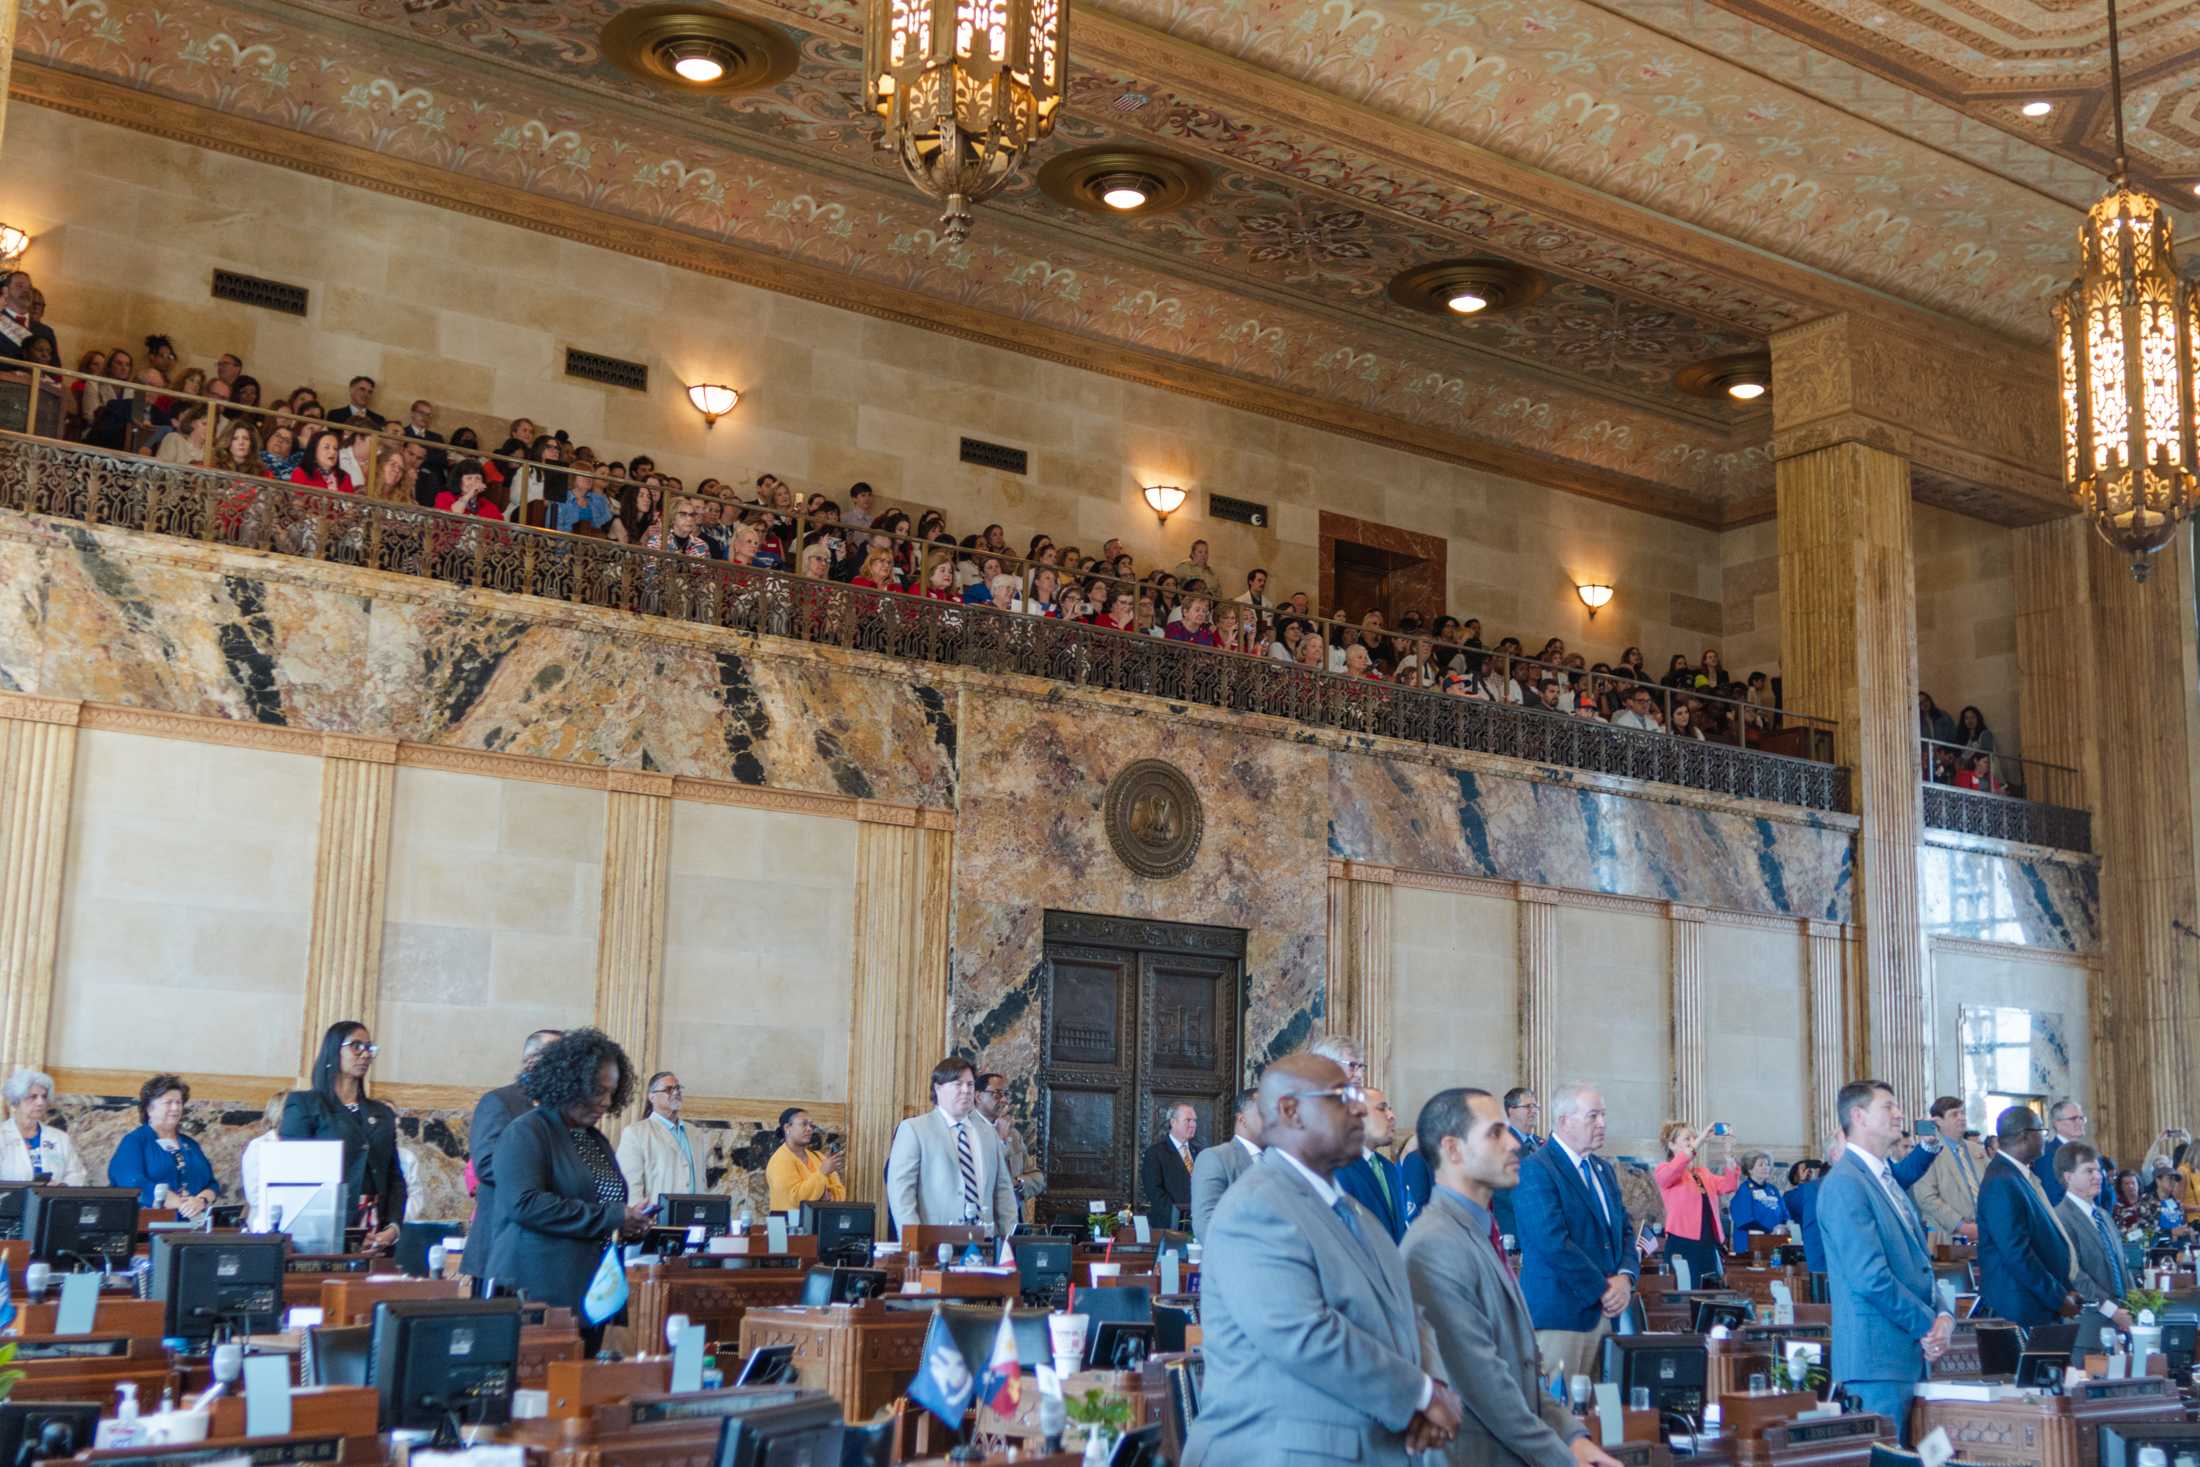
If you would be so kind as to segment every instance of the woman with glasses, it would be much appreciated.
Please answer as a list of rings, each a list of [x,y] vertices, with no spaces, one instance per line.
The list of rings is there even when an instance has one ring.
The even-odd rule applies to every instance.
[[[138,1103],[142,1124],[123,1138],[108,1165],[108,1181],[111,1186],[137,1188],[142,1207],[173,1206],[184,1220],[198,1217],[222,1192],[211,1165],[199,1144],[180,1129],[190,1088],[178,1075],[161,1074],[152,1077],[140,1088]]]
[[[395,1243],[408,1192],[398,1159],[397,1113],[387,1104],[370,1098],[365,1081],[379,1048],[365,1024],[341,1020],[326,1030],[312,1069],[312,1089],[292,1092],[285,1104],[280,1130],[281,1140],[336,1140],[343,1143],[343,1181],[346,1225],[367,1227],[366,1248],[373,1252]]]
[[[644,1206],[665,1194],[696,1193],[705,1191],[706,1167],[694,1132],[680,1120],[685,1094],[677,1074],[660,1071],[649,1079],[637,1124],[626,1127],[617,1146],[617,1159],[629,1196]]]
[[[771,1211],[794,1212],[804,1203],[845,1201],[848,1192],[842,1175],[843,1153],[822,1147],[822,1136],[806,1110],[792,1106],[783,1111],[777,1128],[783,1143],[769,1158],[766,1169]]]

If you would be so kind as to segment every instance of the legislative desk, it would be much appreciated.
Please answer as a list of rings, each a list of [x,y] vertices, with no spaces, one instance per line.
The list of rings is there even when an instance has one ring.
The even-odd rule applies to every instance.
[[[140,1402],[156,1403],[173,1367],[168,1353],[157,1336],[135,1338],[123,1333],[97,1332],[81,1336],[26,1335],[11,1337],[19,1352],[11,1367],[22,1372],[23,1378],[14,1386],[10,1399],[21,1401],[94,1401],[110,1405],[123,1382],[135,1384]]]
[[[739,1348],[743,1357],[767,1346],[792,1346],[797,1380],[803,1387],[826,1391],[840,1401],[846,1420],[866,1421],[905,1392],[919,1365],[922,1342],[932,1316],[930,1307],[888,1309],[886,1299],[872,1299],[862,1304],[807,1307],[757,1307],[746,1312],[739,1325]]]
[[[2059,1396],[2037,1395],[1994,1401],[1919,1400],[1912,1405],[1911,1439],[1920,1440],[1936,1428],[1946,1429],[1958,1460],[1987,1467],[2098,1467],[2098,1426],[2126,1422],[2184,1420],[2182,1400],[2167,1379],[2152,1376],[2127,1380],[2086,1380]]]
[[[383,1302],[462,1299],[468,1297],[467,1285],[460,1281],[406,1277],[395,1273],[379,1274],[356,1272],[325,1276],[320,1280],[318,1306],[323,1312],[323,1324],[338,1327],[371,1323],[376,1305]]]
[[[690,1255],[642,1260],[628,1266],[628,1324],[635,1351],[653,1353],[666,1349],[665,1324],[672,1315],[684,1315],[722,1349],[741,1338],[742,1320],[752,1308],[797,1304],[809,1269],[817,1262],[815,1237],[790,1238],[788,1252],[717,1255]]]
[[[318,1254],[294,1254],[286,1258],[282,1300],[286,1308],[303,1307],[322,1307],[322,1285],[332,1278],[370,1275],[378,1262],[374,1256],[362,1253]]]

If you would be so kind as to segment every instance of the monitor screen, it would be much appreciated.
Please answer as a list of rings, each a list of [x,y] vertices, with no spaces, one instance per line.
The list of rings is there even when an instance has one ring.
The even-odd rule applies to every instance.
[[[844,1427],[840,1403],[834,1398],[821,1393],[789,1404],[769,1406],[727,1418],[721,1430],[715,1467],[840,1467]]]
[[[126,1267],[133,1251],[137,1230],[140,1194],[133,1188],[75,1188],[45,1187],[29,1190],[24,1205],[23,1228],[31,1258],[76,1269],[99,1269],[103,1256],[112,1267]]]
[[[163,1335],[199,1343],[222,1335],[270,1332],[280,1327],[287,1248],[281,1235],[161,1233],[152,1240],[152,1296],[164,1302]]]
[[[521,1322],[516,1300],[397,1300],[377,1303],[373,1315],[372,1382],[379,1394],[382,1429],[443,1429],[450,1423],[501,1425],[508,1422],[517,1369]]]
[[[1693,1334],[1659,1333],[1606,1337],[1603,1344],[1602,1379],[1619,1385],[1623,1399],[1631,1399],[1635,1389],[1647,1389],[1655,1409],[1701,1424],[1709,1366],[1705,1341]]]
[[[800,1215],[801,1227],[817,1238],[819,1259],[825,1261],[868,1265],[876,1232],[876,1209],[873,1203],[803,1203]]]
[[[1050,1295],[1066,1287],[1071,1272],[1074,1244],[1067,1240],[1029,1236],[1012,1239],[1011,1246],[1020,1276],[1020,1290],[1025,1296]]]
[[[722,1235],[732,1231],[734,1219],[733,1199],[726,1194],[708,1193],[683,1194],[667,1193],[657,1197],[658,1212],[654,1220],[657,1226],[683,1228],[700,1225],[711,1235]]]
[[[2129,1422],[2098,1426],[2100,1467],[2137,1467],[2140,1451],[2147,1447],[2160,1447],[2170,1467],[2200,1467],[2200,1423],[2175,1421],[2157,1422]]]
[[[10,1402],[0,1403],[0,1463],[66,1460],[93,1448],[101,1407],[98,1402]]]
[[[444,1243],[444,1239],[462,1236],[467,1229],[464,1223],[419,1220],[402,1222],[394,1251],[394,1260],[400,1272],[412,1277],[430,1277],[429,1256],[433,1248]]]
[[[30,1182],[0,1183],[0,1239],[13,1240],[22,1238],[23,1213],[26,1199],[33,1186]]]

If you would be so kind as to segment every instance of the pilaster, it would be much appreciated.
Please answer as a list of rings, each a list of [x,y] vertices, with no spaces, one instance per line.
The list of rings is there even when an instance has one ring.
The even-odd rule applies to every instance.
[[[1595,1077],[1558,1076],[1556,1070],[1556,1034],[1559,1021],[1557,905],[1551,893],[1523,885],[1518,894],[1518,1000],[1520,1035],[1521,1082],[1548,1104],[1552,1087],[1562,1081]]]
[[[0,694],[0,1075],[20,1064],[43,1064],[55,979],[79,705],[74,701]]]
[[[1671,970],[1672,1115],[1693,1123],[1706,1117],[1708,1048],[1706,1003],[1701,958],[1701,934],[1706,913],[1700,908],[1671,905],[1668,912]]]
[[[672,820],[673,777],[661,774],[612,771],[608,786],[594,1023],[626,1050],[640,1084],[659,1066]],[[606,1130],[617,1126],[618,1116],[606,1117]]]
[[[919,1106],[925,1097],[927,1077],[947,1044],[947,970],[953,839],[950,815],[866,801],[860,809],[856,859],[854,1005],[850,1039],[847,1162],[843,1172],[854,1199],[876,1201],[892,1134],[905,1106]]]
[[[297,1071],[304,1077],[326,1027],[343,1019],[376,1024],[397,747],[396,740],[332,735],[324,738],[310,945],[303,1006],[303,1031]]]
[[[1394,980],[1392,936],[1394,868],[1349,861],[1331,861],[1329,892],[1330,924],[1328,936],[1329,973],[1324,1027],[1333,1034],[1347,1034],[1360,1042],[1370,1083],[1379,1087],[1388,1085]]]
[[[1838,1089],[1852,1077],[1848,1046],[1849,1017],[1847,1001],[1851,944],[1839,923],[1808,921],[1805,933],[1805,989],[1808,1012],[1808,1070],[1805,1081],[1811,1128],[1809,1140],[1821,1153],[1835,1127],[1834,1104]]]

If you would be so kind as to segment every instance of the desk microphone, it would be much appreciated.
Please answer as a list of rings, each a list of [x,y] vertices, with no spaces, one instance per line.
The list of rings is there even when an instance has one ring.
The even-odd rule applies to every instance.
[[[1063,1440],[1067,1425],[1066,1405],[1062,1395],[1056,1391],[1041,1394],[1038,1417],[1046,1452],[1059,1453],[1063,1448]]]
[[[51,1266],[44,1262],[33,1262],[27,1265],[25,1272],[25,1287],[30,1302],[36,1303],[41,1301],[51,1283]]]

